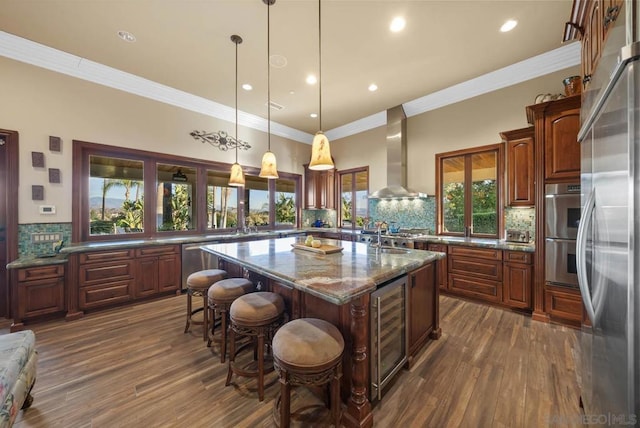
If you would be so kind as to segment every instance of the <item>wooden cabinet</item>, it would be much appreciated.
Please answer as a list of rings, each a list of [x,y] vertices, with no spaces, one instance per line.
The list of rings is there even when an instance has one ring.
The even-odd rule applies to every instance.
[[[145,297],[168,291],[180,290],[180,249],[178,245],[171,246],[147,247],[141,248],[136,250],[136,260],[137,264],[136,277],[134,292],[135,297]]]
[[[579,95],[562,99],[538,104],[526,107],[529,123],[534,124],[536,144],[543,144],[544,150],[542,162],[544,169],[544,182],[551,182],[574,181],[579,179],[580,171],[580,148],[577,138],[580,125],[580,111],[581,99]]]
[[[528,253],[512,251],[504,251],[503,278],[503,303],[513,308],[531,309],[532,305],[532,254]]]
[[[530,127],[499,133],[506,144],[507,162],[507,205],[512,206],[535,206],[534,148],[534,126]]]
[[[502,250],[483,248],[478,248],[450,245],[448,249],[449,254],[448,267],[448,287],[449,291],[462,295],[500,304],[502,300]]]
[[[12,307],[13,323],[10,331],[17,331],[22,329],[24,320],[32,319],[65,311],[65,294],[64,281],[65,267],[61,264],[24,268],[17,271],[17,281],[12,292],[14,297]]]
[[[583,318],[583,306],[579,289],[573,289],[564,287],[548,286],[545,287],[545,310],[552,319],[557,319],[578,326]]]
[[[335,170],[316,171],[308,169],[308,164],[305,164],[305,196],[304,207],[308,209],[335,209]]]
[[[575,38],[579,38],[582,42],[581,53],[581,67],[583,86],[584,90],[588,87],[593,73],[602,54],[609,32],[617,18],[624,4],[624,0],[574,0],[568,30],[565,31],[564,41],[568,41]]]
[[[430,334],[440,335],[436,330],[437,305],[438,293],[436,286],[436,274],[435,263],[430,263],[408,274],[408,308],[409,314],[408,335],[409,359],[411,360],[428,340]]]
[[[437,281],[438,285],[441,290],[446,290],[448,287],[447,274],[448,276],[447,267],[447,257],[446,257],[437,261],[438,265],[438,276]],[[447,253],[447,245],[441,244],[433,244],[429,243],[426,249],[430,251],[434,251],[438,252]]]
[[[131,249],[116,250],[85,253],[80,255],[80,263],[78,275],[79,298],[78,307],[83,310],[130,301],[133,297],[135,251]]]

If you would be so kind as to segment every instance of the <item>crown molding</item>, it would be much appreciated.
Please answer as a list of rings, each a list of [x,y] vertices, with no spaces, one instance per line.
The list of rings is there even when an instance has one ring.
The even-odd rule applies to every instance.
[[[230,122],[235,122],[235,109],[213,101],[71,54],[4,32],[0,30],[0,55],[8,58],[126,92]],[[580,42],[573,42],[556,49],[416,99],[402,104],[407,118],[477,96],[513,85],[557,71],[580,64]],[[334,140],[343,138],[385,125],[386,121],[386,110],[327,131],[327,138]],[[311,144],[314,135],[271,121],[271,134],[302,143]],[[268,127],[267,119],[238,110],[238,124],[259,131],[266,132]]]
[[[167,104],[230,122],[235,123],[235,109],[207,99],[92,61],[4,32],[0,31],[0,55],[18,61],[133,94]],[[309,134],[272,121],[271,126],[272,134],[310,145],[313,136]],[[266,132],[267,128],[267,119],[244,112],[238,111],[238,124],[244,126]]]

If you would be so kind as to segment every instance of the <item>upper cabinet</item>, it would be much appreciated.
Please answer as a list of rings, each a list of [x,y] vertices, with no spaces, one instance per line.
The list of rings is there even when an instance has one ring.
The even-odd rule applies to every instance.
[[[304,208],[309,209],[335,209],[335,170],[328,170],[318,171],[309,169],[307,164],[305,164],[305,197]]]
[[[534,150],[534,126],[526,128],[502,132],[501,131],[500,136],[506,144],[507,162],[507,206],[531,206],[535,205]]]
[[[624,2],[623,0],[574,0],[570,21],[566,25],[563,41],[567,41],[578,38],[582,41],[581,62],[583,86],[586,89],[589,85],[593,72],[602,53],[603,47],[613,23],[617,19]]]
[[[535,126],[535,139],[537,143],[544,145],[544,176],[545,182],[551,182],[574,181],[580,178],[580,148],[577,138],[580,125],[580,109],[581,95],[577,95],[558,100],[529,106],[526,108],[528,121]]]

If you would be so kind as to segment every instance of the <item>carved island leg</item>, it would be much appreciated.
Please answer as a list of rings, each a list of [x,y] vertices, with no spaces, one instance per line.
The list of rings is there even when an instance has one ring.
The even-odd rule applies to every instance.
[[[365,295],[350,301],[351,326],[352,346],[352,360],[351,393],[347,403],[347,409],[342,418],[342,423],[348,427],[373,427],[373,418],[371,410],[371,404],[367,396],[368,384],[367,386],[368,377],[369,357],[367,338],[368,340],[369,316],[369,295]]]
[[[434,276],[435,274],[434,281],[434,324],[433,322],[434,327],[432,331],[429,335],[430,339],[436,340],[440,338],[442,334],[441,329],[439,325],[439,305],[440,289],[438,281],[440,277],[440,262],[434,262]]]

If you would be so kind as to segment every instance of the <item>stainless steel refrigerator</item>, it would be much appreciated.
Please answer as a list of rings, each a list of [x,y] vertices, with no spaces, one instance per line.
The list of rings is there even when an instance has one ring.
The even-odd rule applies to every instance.
[[[581,398],[584,409],[584,423],[595,426],[632,426],[640,423],[640,250],[640,161],[640,45],[637,40],[636,2],[626,2],[626,10],[622,11],[610,35],[588,91],[584,94],[581,115],[582,126],[578,138],[581,145],[581,216],[576,245],[578,280],[588,319],[583,325],[581,335]]]

